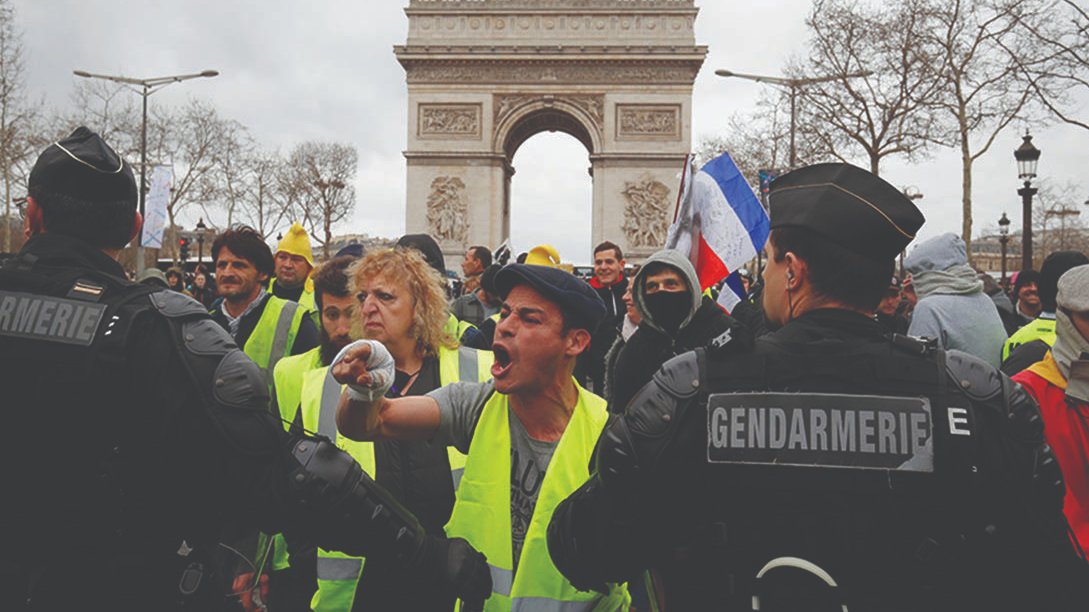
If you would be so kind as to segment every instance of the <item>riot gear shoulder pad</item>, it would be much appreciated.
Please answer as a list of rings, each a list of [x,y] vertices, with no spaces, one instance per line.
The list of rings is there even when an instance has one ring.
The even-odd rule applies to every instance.
[[[668,393],[678,398],[685,398],[693,396],[698,390],[700,386],[700,367],[701,358],[697,351],[689,351],[666,361],[654,375],[652,380],[658,384]]]
[[[168,318],[180,318],[194,315],[207,314],[207,310],[196,300],[179,292],[168,290],[159,290],[150,295],[151,304],[161,313]]]
[[[1002,381],[1003,375],[995,367],[976,357],[960,351],[952,350],[946,352],[945,361],[947,374],[958,389],[974,401],[985,402],[1001,394],[1003,387]]]
[[[614,479],[626,479],[654,465],[671,439],[669,433],[681,419],[700,391],[705,358],[703,350],[697,349],[668,360],[642,389],[632,399],[623,418],[617,419],[605,429],[598,452],[597,469],[604,482]]]

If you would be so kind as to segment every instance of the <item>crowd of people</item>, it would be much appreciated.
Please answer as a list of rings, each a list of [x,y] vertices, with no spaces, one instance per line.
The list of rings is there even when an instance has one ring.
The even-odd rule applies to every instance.
[[[1018,272],[1009,291],[970,266],[962,239],[946,233],[914,245],[896,276],[893,263],[925,221],[912,202],[877,176],[846,164],[819,164],[782,175],[770,187],[771,232],[762,269],[740,271],[746,297],[727,314],[687,253],[663,249],[630,266],[621,246],[609,240],[595,246],[589,283],[565,269],[555,248],[542,244],[514,258],[474,244],[460,258],[462,283],[450,286],[443,250],[428,234],[406,234],[391,248],[350,248],[317,262],[304,227],[293,224],[273,250],[252,227],[228,227],[211,244],[211,270],[150,269],[131,283],[116,259],[141,226],[132,169],[97,135],[82,127],[43,151],[30,177],[25,248],[0,265],[0,353],[14,441],[3,456],[16,473],[0,566],[0,608],[7,610],[491,610],[1079,610],[1089,598],[1089,327],[1089,257],[1074,251],[1050,253],[1039,270]]]

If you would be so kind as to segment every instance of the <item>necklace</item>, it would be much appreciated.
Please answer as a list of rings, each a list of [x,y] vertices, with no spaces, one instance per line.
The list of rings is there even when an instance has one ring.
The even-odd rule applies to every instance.
[[[396,384],[390,387],[390,391],[398,397],[403,397],[414,382],[421,371],[423,366],[421,364],[421,367],[411,374],[407,374],[403,387],[398,387]]]

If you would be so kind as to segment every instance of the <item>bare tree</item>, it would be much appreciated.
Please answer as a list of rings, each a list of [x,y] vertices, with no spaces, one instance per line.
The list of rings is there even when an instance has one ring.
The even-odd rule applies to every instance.
[[[1038,238],[1038,244],[1034,254],[1034,266],[1037,270],[1048,253],[1059,250],[1079,250],[1089,253],[1085,222],[1081,218],[1083,210],[1080,186],[1072,182],[1057,184],[1045,182],[1039,186],[1038,196],[1034,199],[1033,216],[1034,238]]]
[[[1089,120],[1075,115],[1071,108],[1077,97],[1089,95],[1089,10],[1070,0],[1052,0],[1043,7],[1042,12],[1048,15],[1047,19],[1038,20],[1018,19],[1018,26],[1023,29],[1023,34],[1035,45],[1037,54],[1023,58],[1016,49],[1007,49],[1010,61],[1016,64],[1024,79],[1029,82],[1040,103],[1051,115],[1066,123],[1089,130]]]
[[[758,170],[782,168],[788,166],[790,135],[789,99],[784,94],[768,94],[761,95],[754,113],[736,113],[730,117],[726,133],[702,138],[696,150],[697,164],[702,165],[724,152],[729,152],[739,169],[750,185],[755,186],[759,183]],[[831,152],[822,148],[822,143],[812,139],[802,138],[796,144],[799,165],[806,165],[832,159]]]
[[[931,25],[926,0],[903,0],[893,3],[861,3],[855,0],[816,0],[806,20],[810,33],[808,60],[790,66],[787,71],[799,77],[858,74],[862,76],[808,84],[799,90],[802,138],[816,142],[841,162],[864,157],[872,173],[879,174],[881,160],[889,156],[898,155],[912,161],[925,152],[936,128],[936,112],[931,103],[941,88],[928,47],[923,43],[922,34]]]
[[[289,157],[287,172],[290,178],[288,183],[311,236],[322,245],[324,257],[329,258],[329,247],[332,240],[332,226],[347,217],[355,208],[355,190],[353,184],[357,170],[358,154],[354,146],[337,143],[324,143],[311,141],[296,145]]]
[[[0,168],[3,172],[4,206],[3,243],[1,251],[10,251],[13,245],[13,221],[12,208],[13,186],[20,181],[24,183],[29,170],[29,161],[36,149],[34,123],[35,115],[31,105],[27,104],[25,85],[25,68],[22,36],[16,25],[14,8],[9,0],[0,0]]]
[[[246,161],[248,172],[246,193],[237,211],[238,217],[255,229],[266,239],[270,238],[275,231],[299,211],[294,196],[298,195],[290,186],[291,179],[286,170],[286,163],[278,152],[256,150]]]
[[[141,115],[137,99],[129,88],[120,84],[94,79],[87,79],[77,83],[64,110],[56,114],[51,121],[51,132],[57,137],[63,137],[80,125],[84,125],[95,131],[121,155],[128,160],[139,160]]]
[[[1047,52],[1031,41],[1025,34],[1027,24],[1038,24],[1047,18],[1044,0],[934,0],[929,7],[934,22],[923,35],[939,65],[938,75],[942,90],[935,107],[942,111],[949,127],[934,139],[939,143],[959,149],[962,167],[962,236],[970,251],[973,219],[972,208],[973,164],[989,150],[1000,133],[1027,110],[1036,93],[1035,83],[1023,77],[1022,70],[1010,58],[1010,53],[1018,55],[1031,65],[1042,66]]]
[[[165,164],[173,167],[174,177],[166,209],[168,224],[166,237],[172,246],[176,242],[177,218],[183,210],[199,205],[204,211],[214,202],[218,192],[218,161],[222,159],[226,143],[236,142],[241,125],[234,121],[221,119],[213,106],[198,100],[192,100],[177,111],[159,107],[153,112],[148,124],[148,153],[149,165]]]

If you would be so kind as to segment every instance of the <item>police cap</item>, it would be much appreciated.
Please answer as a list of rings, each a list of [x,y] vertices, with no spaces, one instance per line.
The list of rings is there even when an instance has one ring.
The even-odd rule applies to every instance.
[[[870,172],[845,163],[824,163],[801,168],[783,175],[772,182],[769,195],[771,228],[798,227],[810,230],[856,253],[877,259],[891,259],[910,243],[925,220],[918,208],[898,189]]]
[[[48,146],[39,156],[29,176],[28,185],[30,190],[66,196],[75,200],[92,204],[109,202],[128,201],[135,210],[138,198],[136,185],[131,168],[100,136],[82,125],[67,137]]]

